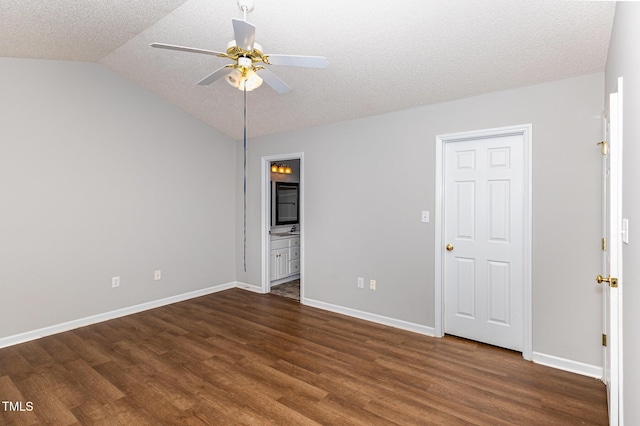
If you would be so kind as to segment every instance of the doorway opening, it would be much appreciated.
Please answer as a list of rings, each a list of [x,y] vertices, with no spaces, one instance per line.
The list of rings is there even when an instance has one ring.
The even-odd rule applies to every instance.
[[[304,286],[304,193],[303,152],[262,157],[262,293],[268,293],[303,302]]]
[[[441,337],[449,333],[520,351],[525,359],[532,360],[531,257],[531,141],[532,125],[523,125],[436,136],[435,294],[435,336]]]

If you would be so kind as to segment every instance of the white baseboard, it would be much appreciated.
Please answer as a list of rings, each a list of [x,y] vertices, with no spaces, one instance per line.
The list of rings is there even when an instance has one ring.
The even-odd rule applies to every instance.
[[[241,289],[246,290],[257,293],[263,293],[262,290],[261,286],[258,286],[241,282],[236,282],[236,287]]]
[[[313,307],[341,314],[369,321],[376,323],[393,327],[421,334],[433,337],[435,336],[435,329],[430,327],[379,315],[340,306],[307,298],[303,298],[302,304]]]
[[[435,337],[435,328],[374,314],[306,298],[301,302],[306,305],[333,312],[405,330],[410,331],[429,336]],[[539,364],[566,371],[598,379],[603,378],[603,371],[602,367],[596,366],[541,353],[533,352],[533,356],[532,361]]]
[[[0,349],[55,334],[148,310],[233,288],[238,288],[257,293],[262,293],[262,287],[235,281],[170,297],[148,302],[104,313],[62,323],[11,336],[0,338]],[[405,330],[428,336],[435,337],[435,328],[379,315],[307,298],[303,298],[302,304],[313,307]],[[536,352],[533,352],[532,361],[539,364],[599,379],[603,378],[603,371],[601,367]]]
[[[237,286],[238,282],[231,282],[215,286],[182,294],[140,304],[100,314],[78,319],[11,336],[0,338],[0,348],[7,347],[55,334],[94,324],[105,321],[129,315],[171,304],[202,296],[233,288]]]
[[[603,379],[603,368],[601,367],[583,363],[537,352],[533,352],[533,356],[532,361],[539,364],[566,371],[582,375],[599,379]]]

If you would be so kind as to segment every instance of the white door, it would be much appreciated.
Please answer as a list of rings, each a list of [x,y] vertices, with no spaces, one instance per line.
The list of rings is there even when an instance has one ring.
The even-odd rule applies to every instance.
[[[622,376],[622,369],[620,345],[622,337],[622,333],[620,317],[622,298],[621,290],[622,284],[622,191],[622,78],[618,82],[618,92],[610,95],[608,132],[606,140],[607,144],[603,149],[604,156],[603,165],[603,234],[606,239],[606,248],[604,258],[602,275],[596,279],[603,287],[603,329],[606,336],[606,345],[604,351],[604,379],[607,389],[609,416],[609,425],[618,425],[622,404],[620,380]]]
[[[524,198],[523,135],[490,136],[473,140],[447,142],[445,146],[444,175],[444,243],[448,247],[444,253],[444,330],[446,334],[451,334],[519,351],[523,351],[523,212]]]

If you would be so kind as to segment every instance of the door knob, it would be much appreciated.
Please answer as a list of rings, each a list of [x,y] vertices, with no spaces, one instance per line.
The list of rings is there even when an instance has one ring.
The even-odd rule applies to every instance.
[[[446,246],[446,250],[448,251],[452,251],[454,248],[455,247],[451,244],[447,244]]]

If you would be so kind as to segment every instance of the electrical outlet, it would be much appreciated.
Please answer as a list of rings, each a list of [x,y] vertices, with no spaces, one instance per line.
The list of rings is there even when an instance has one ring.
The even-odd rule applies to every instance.
[[[376,280],[372,280],[374,279],[370,280],[370,289],[372,290],[376,290]]]
[[[120,277],[112,277],[112,288],[115,288],[120,286]]]
[[[155,270],[154,273],[154,280],[160,280],[161,278],[161,270]]]
[[[360,277],[358,277],[357,280],[357,287],[360,288],[364,288],[364,278]]]

